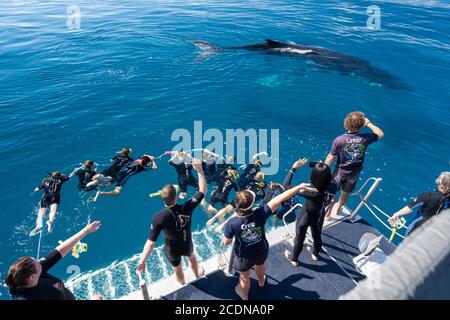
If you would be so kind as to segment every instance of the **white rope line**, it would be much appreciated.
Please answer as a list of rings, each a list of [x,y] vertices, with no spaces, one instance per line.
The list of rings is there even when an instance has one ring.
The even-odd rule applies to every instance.
[[[367,204],[367,203],[364,202],[364,204],[366,207],[379,222],[389,230],[392,232],[393,232],[393,229],[383,222],[373,211]],[[405,239],[405,236],[402,235],[397,233],[396,235],[402,238],[403,239]]]

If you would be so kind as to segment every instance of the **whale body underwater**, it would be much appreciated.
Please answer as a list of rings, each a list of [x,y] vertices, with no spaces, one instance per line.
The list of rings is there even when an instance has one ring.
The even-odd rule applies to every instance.
[[[335,71],[343,75],[360,77],[371,83],[379,84],[391,89],[409,89],[409,86],[404,83],[402,79],[384,70],[372,65],[368,61],[325,48],[301,45],[293,43],[288,43],[267,39],[262,43],[238,46],[220,47],[215,46],[205,41],[192,41],[192,44],[201,49],[204,53],[204,58],[222,51],[231,50],[239,50],[260,51],[266,54],[270,54],[279,55],[302,58],[313,62],[322,68]]]

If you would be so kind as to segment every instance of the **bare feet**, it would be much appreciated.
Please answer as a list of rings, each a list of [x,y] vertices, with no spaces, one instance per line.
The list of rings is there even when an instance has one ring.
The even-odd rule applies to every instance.
[[[318,255],[313,254],[311,255],[312,259],[312,260],[316,261],[320,260],[319,259]]]
[[[262,287],[260,288],[264,287],[266,282],[267,282],[267,278],[266,275],[264,275],[263,282],[259,282],[258,280],[259,287]]]
[[[198,274],[197,279],[198,279],[204,276],[205,272],[205,271],[203,267],[204,266],[199,265],[198,268]]]
[[[93,202],[96,202],[98,198],[98,197],[102,195],[102,192],[101,191],[97,191],[95,197],[93,198]]]
[[[248,300],[248,296],[245,295],[242,291],[241,287],[238,284],[235,288],[235,291],[238,296],[243,300]]]
[[[53,221],[48,221],[46,222],[47,226],[47,230],[49,234],[50,233],[52,232],[53,225]]]

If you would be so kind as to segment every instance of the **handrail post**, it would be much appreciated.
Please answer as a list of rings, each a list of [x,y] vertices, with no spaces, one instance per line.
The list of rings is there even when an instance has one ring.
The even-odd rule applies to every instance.
[[[382,178],[374,178],[374,182],[364,197],[362,197],[360,202],[352,214],[348,219],[351,221],[353,221],[358,214],[359,213],[366,202],[372,195],[382,180]],[[369,178],[363,186],[364,188],[364,186],[371,178]]]

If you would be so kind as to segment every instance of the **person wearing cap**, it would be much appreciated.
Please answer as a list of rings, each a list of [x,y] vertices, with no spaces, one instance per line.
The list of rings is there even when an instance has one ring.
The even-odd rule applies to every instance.
[[[265,270],[264,264],[269,254],[269,245],[265,233],[265,225],[270,216],[276,213],[279,206],[284,202],[288,200],[304,189],[308,189],[309,184],[300,184],[270,200],[268,203],[261,207],[254,209],[256,197],[255,193],[251,190],[247,190],[237,193],[234,201],[236,208],[236,216],[230,219],[225,226],[224,233],[223,244],[228,245],[232,243],[233,238],[235,239],[234,252],[234,266],[240,273],[239,283],[235,289],[236,293],[244,300],[248,300],[250,285],[250,269],[254,267],[260,288],[264,286],[266,281]]]
[[[143,156],[134,161],[117,174],[116,179],[116,186],[114,190],[109,192],[101,191],[97,191],[97,192],[93,200],[94,202],[101,196],[116,196],[120,195],[123,187],[131,177],[139,173],[143,172],[157,169],[156,158],[152,156],[147,155],[143,155]]]

